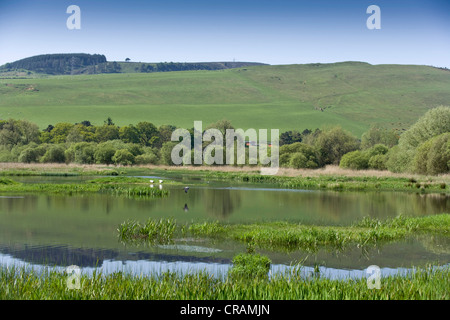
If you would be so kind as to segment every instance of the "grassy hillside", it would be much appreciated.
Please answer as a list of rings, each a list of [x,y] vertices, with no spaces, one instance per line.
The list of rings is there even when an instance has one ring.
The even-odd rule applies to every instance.
[[[380,124],[390,128],[406,129],[430,108],[440,105],[450,105],[450,72],[426,66],[386,65],[373,65],[357,62],[346,62],[333,64],[284,65],[276,66],[255,66],[213,71],[197,71],[59,76],[44,78],[14,79],[0,79],[0,119],[27,119],[36,123],[42,128],[58,122],[78,122],[89,120],[94,124],[101,124],[109,115],[118,126],[146,120],[158,125],[171,124],[191,129],[194,120],[202,120],[205,125],[227,117],[237,128],[277,128],[281,130],[313,128],[338,124],[359,136],[373,124]]]

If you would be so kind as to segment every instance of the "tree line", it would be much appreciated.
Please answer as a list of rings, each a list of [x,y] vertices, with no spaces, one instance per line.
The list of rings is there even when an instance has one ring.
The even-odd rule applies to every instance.
[[[343,168],[358,170],[364,169],[387,170],[394,172],[407,172],[432,175],[450,172],[450,107],[441,106],[430,110],[405,132],[399,135],[396,131],[373,126],[359,138],[339,127],[301,131],[295,130],[280,133],[279,162],[281,167],[315,169],[330,165],[338,165]],[[64,163],[129,165],[140,164],[159,164],[172,165],[171,152],[178,142],[171,141],[172,132],[177,128],[173,125],[163,125],[156,127],[153,123],[144,121],[120,127],[114,124],[113,119],[107,118],[102,125],[93,125],[87,120],[80,123],[56,123],[40,131],[37,125],[25,120],[0,120],[0,162],[55,162]],[[225,133],[227,129],[235,129],[230,121],[224,119],[208,125],[205,129],[216,128]],[[189,130],[193,141],[194,127]],[[246,164],[250,163],[247,148]],[[204,142],[203,149],[209,144]],[[226,149],[224,145],[223,150],[225,155]]]
[[[93,66],[106,63],[107,61],[105,55],[95,54],[87,54],[82,53],[78,54],[49,54],[34,56],[3,65],[1,69],[8,71],[19,69],[23,69],[39,73],[43,73],[55,75],[71,74],[74,70],[90,66]]]

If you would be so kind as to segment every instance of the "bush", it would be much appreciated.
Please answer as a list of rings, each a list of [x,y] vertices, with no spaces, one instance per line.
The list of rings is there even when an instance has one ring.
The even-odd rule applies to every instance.
[[[394,172],[399,172],[412,171],[411,165],[410,156],[409,154],[404,152],[400,147],[401,146],[395,146],[389,150],[387,154],[386,166],[389,171]]]
[[[52,163],[61,163],[65,162],[65,150],[62,146],[58,145],[51,145],[44,155],[42,157],[39,162]]]
[[[158,164],[158,158],[156,155],[152,154],[143,154],[135,157],[135,163],[138,164],[142,165],[149,164]]]
[[[363,134],[361,138],[361,147],[363,150],[368,149],[378,144],[382,144],[391,147],[397,145],[399,137],[397,135],[395,131],[376,127],[371,127],[368,131]]]
[[[116,151],[113,147],[107,144],[103,143],[98,145],[97,149],[94,154],[94,158],[96,163],[101,164],[113,164],[113,162],[112,157],[115,155]]]
[[[443,173],[448,173],[450,168],[449,166],[450,158],[450,133],[445,133],[435,137],[428,140],[420,145],[417,149],[417,151],[413,161],[414,165],[414,171],[418,173],[425,174],[435,175]]]
[[[388,153],[389,149],[386,145],[381,144],[377,144],[372,147],[364,151],[369,157],[369,158],[374,156],[377,155],[384,155]]]
[[[280,156],[279,160],[280,166],[287,167],[298,168],[306,168],[313,169],[318,167],[319,163],[316,152],[316,149],[313,147],[303,143],[298,142],[289,145],[285,145],[281,147],[279,152]]]
[[[80,142],[71,145],[69,149],[66,150],[66,162],[73,162],[83,164],[91,164],[95,163],[95,154],[97,146],[95,143]]]
[[[133,154],[126,149],[119,149],[121,150],[117,150],[112,158],[112,160],[115,164],[126,165],[130,165],[134,164],[135,160],[135,158]]]
[[[36,151],[35,148],[25,148],[20,154],[18,158],[18,161],[24,163],[38,162],[38,156]]]
[[[15,148],[15,152],[20,152],[19,156],[17,158],[18,161],[24,163],[39,162],[41,158],[46,152],[46,146],[43,145],[39,146],[36,144],[32,143],[27,146],[24,146],[20,148]]]
[[[359,142],[356,137],[353,136],[339,127],[336,127],[331,129],[325,130],[320,133],[315,141],[315,145],[319,153],[319,160],[321,166],[329,164],[339,164],[342,156],[346,154],[359,148]]]
[[[340,166],[341,168],[345,168],[357,170],[368,169],[369,165],[369,156],[367,153],[357,150],[348,153],[342,156],[339,167]]]
[[[386,164],[387,158],[388,157],[384,154],[378,154],[373,156],[369,159],[368,166],[370,169],[381,170],[386,170],[387,168]]]
[[[10,149],[4,146],[1,146],[0,144],[0,162],[13,162],[17,161],[17,158],[16,158],[12,155]]]

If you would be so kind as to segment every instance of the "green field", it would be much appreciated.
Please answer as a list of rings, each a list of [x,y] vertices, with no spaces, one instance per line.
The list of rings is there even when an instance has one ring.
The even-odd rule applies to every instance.
[[[300,130],[320,128],[331,125],[339,125],[359,136],[373,124],[401,130],[409,127],[430,108],[442,105],[450,105],[450,72],[426,66],[396,65],[373,65],[357,62],[347,62],[332,64],[257,66],[215,71],[194,71],[147,73],[132,73],[46,77],[22,79],[0,79],[0,119],[25,119],[37,123],[43,130],[47,125],[62,122],[76,123],[87,119],[96,125],[102,124],[107,117],[111,117],[116,124],[121,126],[148,120],[156,125],[170,124],[192,129],[194,120],[202,120],[204,126],[224,118],[230,120],[236,128],[276,128],[281,132],[294,129]]]

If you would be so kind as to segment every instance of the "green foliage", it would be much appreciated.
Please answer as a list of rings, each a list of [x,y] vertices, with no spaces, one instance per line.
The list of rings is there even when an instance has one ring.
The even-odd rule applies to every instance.
[[[390,149],[387,155],[387,157],[386,166],[389,171],[397,173],[402,172],[408,171],[412,171],[411,166],[411,158],[410,154],[405,152],[400,146],[394,146],[394,147]]]
[[[129,126],[125,126],[120,128],[119,131],[119,136],[121,140],[127,143],[140,143],[139,132],[139,131],[134,125],[130,124]]]
[[[85,142],[80,142],[71,145],[65,152],[66,162],[70,163],[73,162],[81,164],[91,164],[95,163],[95,152],[98,144]]]
[[[172,149],[179,143],[176,142],[167,142],[163,144],[160,153],[161,155],[160,160],[162,164],[170,165],[174,165],[173,164],[171,156]]]
[[[369,155],[365,152],[359,151],[361,150],[357,150],[345,154],[341,159],[339,167],[344,168],[357,170],[368,169],[369,167]]]
[[[158,164],[159,160],[157,156],[154,154],[143,154],[135,157],[135,163],[139,165],[154,164],[152,165]]]
[[[398,144],[399,135],[393,130],[389,130],[381,128],[374,126],[372,126],[369,130],[362,135],[361,140],[361,147],[364,151],[364,149],[368,149],[378,144],[382,144],[387,146],[390,148]]]
[[[302,142],[302,136],[297,130],[291,131],[292,130],[288,131],[287,131],[280,134],[279,143],[279,145],[280,147],[287,144],[292,144],[298,142]]]
[[[412,127],[402,134],[399,141],[399,145],[404,149],[408,151],[411,150],[415,150],[419,145],[432,138],[439,135],[450,131],[450,107],[440,106],[441,107],[434,108],[430,110],[415,123]]]
[[[268,279],[268,274],[272,261],[266,256],[258,254],[250,253],[242,253],[234,257],[232,261],[233,265],[229,272],[229,277],[234,280],[257,280]]]
[[[113,164],[114,162],[112,159],[116,152],[116,149],[109,144],[107,143],[102,143],[98,145],[94,155],[95,162],[98,164]]]
[[[118,228],[119,240],[126,243],[132,243],[138,241],[144,241],[151,244],[167,244],[172,242],[175,233],[177,229],[177,225],[175,219],[160,219],[158,220],[150,218],[142,225],[136,221],[127,221],[121,224]]]
[[[117,150],[112,158],[112,160],[117,166],[117,164],[124,165],[130,165],[134,164],[135,160],[135,156],[129,151],[126,149],[119,149],[121,150]]]
[[[402,134],[399,140],[398,148],[393,148],[388,154],[387,168],[391,171],[396,172],[418,172],[432,174],[436,174],[432,172],[445,172],[447,165],[442,164],[446,155],[443,145],[446,138],[441,138],[445,140],[436,140],[436,144],[434,148],[432,160],[428,164],[428,156],[427,152],[431,152],[432,143],[425,144],[428,140],[445,133],[450,132],[450,107],[441,106],[430,110],[415,123],[412,127]],[[437,152],[444,152],[444,157],[437,156]]]
[[[51,145],[46,152],[39,161],[46,163],[64,163],[66,159],[65,158],[65,149],[63,146],[59,145]]]
[[[306,168],[313,169],[318,167],[319,163],[317,156],[317,152],[315,148],[309,145],[299,142],[295,143],[281,146],[279,150],[280,160],[280,166],[284,167],[301,168]]]
[[[317,138],[315,142],[315,146],[319,153],[319,160],[321,165],[334,164],[339,164],[342,156],[347,153],[353,151],[357,150],[359,147],[359,143],[357,139],[349,133],[340,127],[336,127],[321,131]]]
[[[111,140],[119,139],[120,138],[118,126],[105,124],[102,126],[96,127],[94,138],[95,141],[100,143],[101,142],[105,142]]]
[[[26,120],[18,120],[9,119],[9,120],[0,122],[0,145],[2,145],[11,148],[17,145],[26,145],[32,142],[39,142],[39,135],[40,133],[37,125]]]
[[[377,154],[369,158],[368,166],[370,169],[381,170],[386,170],[387,168],[386,161],[387,163],[387,155],[383,154]]]
[[[44,73],[56,75],[59,74],[71,74],[74,68],[77,69],[84,67],[106,62],[106,56],[97,54],[92,55],[88,54],[45,54],[22,59],[3,66],[3,69],[11,70],[18,69],[25,69],[40,73]]]
[[[438,136],[432,138],[426,141],[419,146],[415,155],[414,160],[414,171],[418,173],[424,174],[435,175],[444,173],[448,173],[450,170],[449,164],[450,158],[450,133],[445,133]]]

